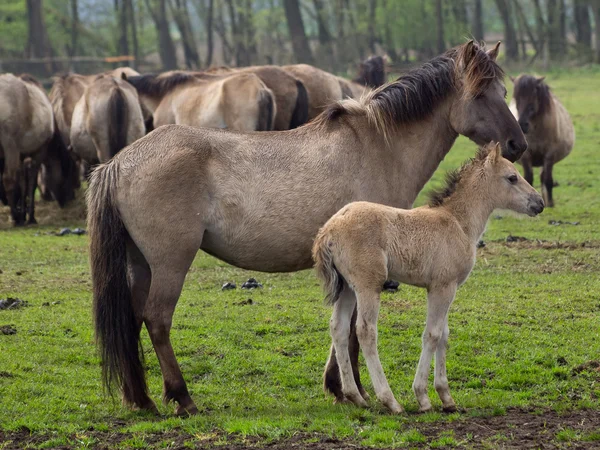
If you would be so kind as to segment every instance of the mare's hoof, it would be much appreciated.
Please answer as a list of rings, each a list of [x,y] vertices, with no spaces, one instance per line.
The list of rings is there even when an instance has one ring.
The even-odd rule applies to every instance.
[[[191,404],[190,406],[184,407],[180,405],[179,404],[175,410],[175,415],[179,417],[186,417],[194,415],[199,414],[199,410],[197,408],[194,404]]]
[[[402,414],[404,411],[403,407],[396,401],[395,401],[390,404],[385,404],[384,406],[388,409],[391,414]]]
[[[456,405],[451,405],[447,406],[443,406],[442,411],[445,413],[454,413],[458,411],[458,409]]]
[[[390,292],[394,292],[398,291],[400,283],[396,281],[391,280],[387,280],[384,284],[383,286],[383,290],[386,291]]]
[[[370,395],[363,389],[359,390],[359,391],[361,395],[365,401],[369,401],[370,399]]]
[[[352,395],[348,396],[348,395],[345,396],[347,400],[348,401],[356,405],[356,406],[364,408],[368,407],[368,404],[363,397],[359,394],[357,395]]]
[[[431,405],[430,405],[426,407],[420,407],[418,411],[419,414],[423,414],[428,413],[432,411],[433,411],[433,409]]]
[[[36,225],[38,224],[35,218],[32,218],[28,220],[27,225]]]

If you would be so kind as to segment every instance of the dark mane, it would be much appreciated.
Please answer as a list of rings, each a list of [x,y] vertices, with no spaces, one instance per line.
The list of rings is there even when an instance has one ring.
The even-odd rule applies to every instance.
[[[377,88],[385,84],[386,78],[386,71],[384,58],[380,56],[373,56],[360,64],[359,73],[357,77],[352,80],[354,82],[372,88]]]
[[[471,158],[463,163],[460,168],[447,172],[445,179],[445,183],[443,187],[432,191],[428,194],[429,200],[428,205],[431,207],[438,207],[443,205],[446,199],[447,199],[455,193],[460,183],[464,176],[471,168],[479,163],[484,161],[488,154],[494,147],[494,145],[490,145],[479,148],[475,157]]]
[[[43,86],[42,85],[36,78],[31,75],[27,73],[23,73],[17,76],[19,78],[26,83],[35,85],[36,86],[43,90]]]
[[[532,95],[532,93],[537,93],[538,107],[537,115],[544,115],[551,107],[551,98],[550,89],[548,85],[536,77],[529,75],[522,75],[515,80],[514,93],[513,95],[515,99],[521,98],[526,99]]]
[[[373,91],[359,103],[347,101],[332,105],[318,118],[313,122],[322,124],[345,114],[363,113],[383,133],[399,124],[422,120],[432,113],[435,108],[451,93],[461,90],[465,96],[474,97],[481,94],[494,82],[503,78],[503,71],[479,44],[471,41],[466,44],[452,49],[417,68],[411,70],[392,83],[386,84]]]
[[[135,87],[137,91],[143,94],[156,97],[160,97],[180,85],[187,83],[196,79],[195,75],[192,73],[180,72],[174,72],[166,76],[162,76],[157,74],[149,74],[127,77],[127,81]]]

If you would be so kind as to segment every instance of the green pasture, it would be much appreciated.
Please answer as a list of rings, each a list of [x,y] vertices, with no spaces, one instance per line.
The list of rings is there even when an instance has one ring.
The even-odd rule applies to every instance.
[[[122,408],[119,399],[105,396],[100,383],[100,368],[94,345],[91,315],[91,289],[85,236],[56,236],[50,233],[64,226],[85,226],[79,204],[59,213],[54,205],[41,205],[38,227],[11,229],[6,208],[1,208],[0,255],[0,297],[19,297],[29,304],[18,310],[0,311],[0,326],[11,325],[18,331],[13,335],[0,335],[0,433],[27,430],[39,438],[35,446],[43,449],[64,446],[93,448],[98,442],[95,432],[126,433],[128,437],[118,445],[124,448],[169,448],[169,441],[153,438],[158,433],[177,429],[190,436],[185,445],[196,446],[208,439],[219,444],[253,437],[263,442],[288,438],[299,432],[308,436],[328,435],[365,445],[407,447],[426,445],[442,447],[479,445],[475,437],[459,443],[449,432],[433,440],[418,431],[421,423],[465,421],[472,417],[502,415],[514,407],[542,413],[600,408],[600,373],[594,364],[600,357],[600,83],[597,72],[586,69],[548,73],[547,81],[572,115],[577,130],[574,153],[554,168],[556,206],[533,219],[496,211],[490,221],[476,267],[468,281],[459,291],[449,319],[451,333],[447,367],[451,390],[461,412],[445,416],[432,385],[429,393],[438,411],[419,416],[411,387],[419,355],[425,316],[425,291],[403,285],[397,293],[383,293],[379,332],[380,355],[393,391],[408,413],[392,417],[373,399],[369,410],[334,403],[323,393],[321,375],[330,344],[328,324],[331,309],[324,305],[320,288],[311,270],[292,274],[264,274],[240,270],[200,253],[190,271],[175,314],[172,341],[190,391],[202,414],[188,419],[174,418],[172,405],[162,406],[160,419]],[[425,191],[442,183],[444,171],[455,167],[475,152],[474,144],[460,138]],[[159,365],[144,329],[143,338],[151,396],[159,402],[162,388]],[[547,439],[567,445],[583,439],[600,439],[600,433],[585,435],[567,429]],[[249,292],[238,288],[246,278],[256,277],[265,287]],[[227,281],[236,281],[238,290],[224,292],[219,288]],[[511,437],[502,435],[487,443],[493,448]],[[373,398],[367,371],[363,364],[363,377]],[[508,235],[527,239],[507,244]],[[0,448],[10,448],[9,434]]]

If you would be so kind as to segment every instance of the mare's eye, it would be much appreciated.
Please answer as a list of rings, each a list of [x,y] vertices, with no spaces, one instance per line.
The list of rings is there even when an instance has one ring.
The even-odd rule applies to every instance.
[[[508,181],[512,184],[516,184],[518,180],[518,177],[515,175],[511,175],[507,177]]]

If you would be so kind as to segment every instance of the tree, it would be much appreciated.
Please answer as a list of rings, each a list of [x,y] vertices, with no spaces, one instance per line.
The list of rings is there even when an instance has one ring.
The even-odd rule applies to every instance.
[[[303,20],[301,14],[298,0],[283,0],[284,8],[290,36],[295,57],[297,62],[300,63],[314,64],[314,59],[306,35]]]
[[[555,60],[559,60],[564,58],[566,51],[566,6],[564,0],[547,0],[548,16],[548,47],[551,59]]]
[[[159,47],[159,51],[160,57],[164,70],[172,70],[177,68],[176,49],[170,33],[166,7],[166,0],[146,0],[146,4],[154,22],[157,30]]]
[[[600,0],[595,0],[592,4],[592,8],[594,17],[595,29],[595,40],[596,44],[595,49],[595,63],[600,64]]]
[[[446,48],[444,40],[444,24],[443,9],[442,0],[435,0],[435,10],[437,29],[436,39],[437,47],[437,52],[440,54],[444,52]]]
[[[71,42],[68,51],[70,57],[76,56],[78,53],[78,29],[80,25],[79,21],[78,6],[78,0],[71,0]]]
[[[480,41],[484,40],[484,30],[482,8],[482,0],[474,0],[473,22],[472,27],[473,32],[473,36],[476,40]]]
[[[115,0],[115,12],[117,16],[118,26],[119,32],[118,37],[118,41],[117,50],[120,55],[129,55],[128,26],[127,6],[125,0]]]
[[[175,3],[171,0],[169,2],[170,10],[180,33],[183,46],[186,67],[189,69],[200,69],[200,60],[195,40],[193,34],[187,2],[187,0],[175,0]]]
[[[206,67],[210,67],[212,63],[214,46],[213,35],[213,26],[214,4],[214,0],[208,0],[208,5],[205,24],[207,37],[207,53],[205,65]]]
[[[502,20],[504,28],[504,37],[506,45],[506,56],[507,60],[514,61],[518,59],[519,54],[517,38],[513,22],[511,7],[509,0],[495,0],[496,5]]]
[[[589,4],[587,0],[574,0],[574,11],[575,29],[576,41],[586,49],[590,50],[592,43],[592,30],[590,21]]]
[[[126,12],[128,23],[130,24],[131,28],[133,51],[134,60],[132,65],[134,69],[138,70],[139,53],[139,49],[137,29],[136,20],[136,15],[134,7],[132,0],[123,0],[126,7]]]

